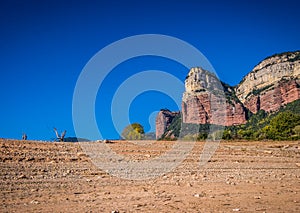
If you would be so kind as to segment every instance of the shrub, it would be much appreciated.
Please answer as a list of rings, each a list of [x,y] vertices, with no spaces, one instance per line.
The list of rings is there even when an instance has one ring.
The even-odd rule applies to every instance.
[[[300,125],[298,125],[294,127],[293,131],[296,135],[296,136],[300,137]]]
[[[226,140],[230,140],[234,137],[232,137],[232,133],[231,130],[226,130],[228,129],[224,130],[222,139]]]

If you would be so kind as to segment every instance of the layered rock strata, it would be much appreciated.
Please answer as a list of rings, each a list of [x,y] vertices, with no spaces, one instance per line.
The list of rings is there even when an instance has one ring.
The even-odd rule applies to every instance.
[[[161,109],[163,110],[160,110],[156,118],[156,139],[162,138],[161,137],[172,122],[175,117],[181,113],[179,112],[172,112],[166,109]]]
[[[189,73],[185,81],[185,91],[183,95],[182,102],[182,118],[183,123],[206,124],[214,124],[228,126],[234,125],[241,124],[246,122],[246,114],[243,106],[240,102],[236,101],[233,97],[234,95],[230,92],[235,92],[227,89],[227,93],[224,92],[224,88],[222,84],[215,75],[203,69],[198,67],[199,68],[192,68]]]
[[[268,112],[275,111],[286,104],[299,99],[300,95],[299,85],[300,85],[299,79],[300,75],[300,50],[295,52],[289,52],[275,55],[267,58],[261,62],[248,74],[244,78],[235,88],[236,95],[239,99],[251,112],[255,113],[259,110],[264,110]]]
[[[196,124],[214,124],[226,126],[239,125],[247,122],[247,116],[249,111],[255,114],[260,110],[268,112],[273,112],[278,110],[287,104],[296,100],[300,99],[300,51],[277,54],[269,57],[260,62],[249,74],[247,74],[237,86],[233,87],[220,82],[216,75],[199,67],[192,68],[188,74],[185,81],[185,91],[182,98],[182,122]],[[158,139],[166,130],[175,116],[174,112],[163,110],[158,115],[156,121],[156,135]]]

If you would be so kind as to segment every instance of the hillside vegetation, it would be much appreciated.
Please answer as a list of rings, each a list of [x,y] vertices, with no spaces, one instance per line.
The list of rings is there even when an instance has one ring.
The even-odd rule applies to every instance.
[[[265,139],[278,140],[295,140],[300,139],[300,100],[296,100],[296,101],[289,103],[286,107],[282,108],[276,113],[269,113],[269,114],[262,110],[256,114],[252,115],[246,124],[237,126],[226,127],[224,132],[223,137],[226,136],[225,139],[238,139],[261,140]]]
[[[212,125],[208,124],[182,124],[180,115],[175,118],[170,125],[166,130],[161,139],[167,140],[170,139],[168,136],[171,132],[177,138],[180,136],[187,140],[192,139],[202,140],[211,137],[222,139],[231,140],[237,139],[256,140],[300,140],[300,100],[297,100],[288,104],[277,112],[273,113],[267,113],[262,110],[255,114],[249,114],[249,119],[246,124],[234,126],[224,127],[223,133],[220,131],[211,133],[211,135],[209,135]],[[189,133],[193,131],[193,134]]]

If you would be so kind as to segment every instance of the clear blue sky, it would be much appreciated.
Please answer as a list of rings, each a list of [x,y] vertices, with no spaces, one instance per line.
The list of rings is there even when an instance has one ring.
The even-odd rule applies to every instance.
[[[181,1],[162,0],[140,1],[59,1],[1,0],[0,5],[0,56],[1,74],[0,137],[7,138],[21,138],[22,132],[26,132],[29,139],[37,139],[48,140],[54,137],[52,129],[55,125],[60,131],[67,129],[67,136],[75,136],[72,120],[72,98],[77,79],[85,65],[93,55],[110,43],[129,36],[148,33],[170,35],[186,41],[198,48],[208,59],[214,67],[220,79],[232,85],[236,85],[259,61],[272,54],[287,51],[292,51],[300,49],[300,4],[298,0],[272,1],[230,1],[193,1],[189,0]],[[171,61],[160,58],[148,57],[127,61],[119,66],[108,76],[97,97],[96,108],[96,116],[102,119],[97,122],[103,133],[103,138],[119,138],[113,127],[110,116],[110,107],[112,96],[120,83],[130,76],[142,70],[153,69],[164,70],[175,75],[183,81],[187,73],[184,67]],[[131,122],[139,122],[144,126],[146,131],[150,131],[149,116],[153,111],[166,107],[172,110],[178,110],[173,101],[161,93],[153,92],[148,92],[135,99],[131,106],[130,113]]]

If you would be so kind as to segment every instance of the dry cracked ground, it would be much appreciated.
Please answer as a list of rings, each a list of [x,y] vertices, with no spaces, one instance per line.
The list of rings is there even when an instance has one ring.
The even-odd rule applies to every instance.
[[[288,142],[221,142],[212,158],[203,167],[199,167],[199,159],[205,143],[197,142],[190,153],[178,167],[163,175],[149,180],[128,180],[113,176],[93,164],[90,155],[85,153],[81,143],[62,143],[10,140],[0,139],[0,212],[300,212],[300,141]],[[127,159],[144,161],[149,159],[153,159],[172,149],[174,142],[159,141],[141,145],[123,141],[115,141],[106,145],[116,153],[123,156]]]

